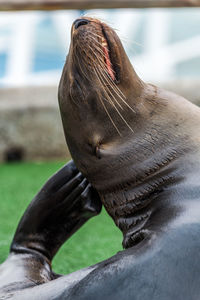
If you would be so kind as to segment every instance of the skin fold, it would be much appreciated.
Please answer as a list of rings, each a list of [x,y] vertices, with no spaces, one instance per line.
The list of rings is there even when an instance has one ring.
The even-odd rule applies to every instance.
[[[10,257],[0,266],[0,299],[80,299],[89,300],[98,299],[119,300],[123,299],[144,300],[199,300],[200,290],[200,183],[200,109],[182,97],[143,82],[137,75],[130,62],[117,35],[112,28],[96,19],[84,17],[75,21],[72,26],[70,47],[60,82],[58,96],[65,137],[74,162],[66,166],[51,178],[38,194],[28,208],[21,220],[12,243]],[[51,261],[60,247],[86,220],[100,212],[102,203],[123,234],[123,250],[107,260],[65,276],[56,275],[51,269]]]

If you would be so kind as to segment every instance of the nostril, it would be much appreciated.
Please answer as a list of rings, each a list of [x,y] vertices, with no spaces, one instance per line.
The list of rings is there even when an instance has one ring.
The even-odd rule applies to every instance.
[[[75,28],[76,29],[81,26],[83,25],[87,25],[89,22],[89,20],[83,19],[78,19],[74,22],[74,26]]]

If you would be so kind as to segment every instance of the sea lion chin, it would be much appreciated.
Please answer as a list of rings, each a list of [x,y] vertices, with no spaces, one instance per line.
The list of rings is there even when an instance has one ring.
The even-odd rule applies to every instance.
[[[67,144],[77,167],[97,190],[107,211],[124,234],[123,247],[128,248],[155,232],[155,218],[158,218],[160,227],[164,226],[179,212],[179,205],[174,205],[172,210],[170,201],[163,204],[162,198],[165,190],[184,179],[183,172],[177,172],[177,165],[180,165],[186,153],[190,153],[195,147],[195,138],[199,139],[199,132],[191,133],[191,123],[199,125],[199,110],[186,100],[181,97],[145,83],[140,79],[134,70],[126,54],[119,38],[112,28],[96,19],[84,17],[75,21],[72,27],[70,48],[59,86],[59,103]],[[164,204],[167,217],[161,208]]]

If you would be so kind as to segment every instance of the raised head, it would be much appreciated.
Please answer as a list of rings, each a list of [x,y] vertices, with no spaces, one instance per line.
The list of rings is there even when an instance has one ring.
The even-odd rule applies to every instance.
[[[178,96],[159,89],[152,85],[146,84],[140,79],[134,70],[126,54],[119,38],[113,29],[97,19],[84,17],[76,20],[72,26],[70,47],[59,88],[59,101],[64,130],[68,146],[77,167],[97,190],[106,209],[123,233],[124,237],[123,246],[129,247],[136,243],[157,226],[168,222],[176,214],[179,204],[174,205],[174,200],[165,201],[166,193],[166,187],[170,186],[170,193],[173,195],[176,184],[184,178],[182,169],[186,166],[179,162],[187,151],[193,147],[190,133],[195,124],[199,125],[199,110],[193,108],[190,103]]]
[[[72,26],[71,35],[71,43],[65,66],[63,72],[59,88],[59,100],[64,129],[67,142],[74,160],[79,169],[94,183],[90,175],[99,164],[101,158],[106,159],[106,155],[110,156],[109,151],[113,151],[119,142],[120,146],[128,135],[133,135],[135,130],[139,123],[140,110],[147,113],[141,96],[144,92],[145,85],[139,78],[135,72],[126,54],[119,38],[113,29],[104,23],[96,19],[84,17],[75,21]]]

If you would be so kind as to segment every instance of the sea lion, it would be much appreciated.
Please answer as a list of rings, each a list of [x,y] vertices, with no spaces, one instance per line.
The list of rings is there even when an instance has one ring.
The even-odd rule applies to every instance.
[[[173,198],[171,201],[168,196],[179,189],[186,177],[191,178],[190,172],[198,167],[200,109],[181,97],[145,83],[138,77],[131,64],[115,31],[107,25],[95,19],[89,18],[85,18],[76,21],[72,31],[72,41],[60,84],[59,91],[59,101],[64,130],[68,146],[77,167],[98,191],[105,207],[117,225],[122,230],[124,237],[123,244],[125,248],[132,246],[139,239],[161,230],[183,210],[183,200],[179,200],[176,206]],[[167,201],[161,200],[166,194],[168,189]],[[159,223],[155,222],[159,217]]]
[[[183,300],[198,300],[200,293],[200,243],[199,239],[200,227],[200,188],[199,184],[200,156],[200,109],[183,98],[174,94],[145,83],[138,77],[131,64],[116,33],[106,24],[96,19],[84,17],[75,21],[72,27],[72,40],[59,87],[59,103],[67,144],[77,167],[97,191],[107,211],[123,234],[123,245],[125,250],[103,262],[75,273],[52,280],[48,278],[50,282],[16,292],[15,299],[37,299],[40,294],[40,299],[99,299],[170,300],[174,299]]]

